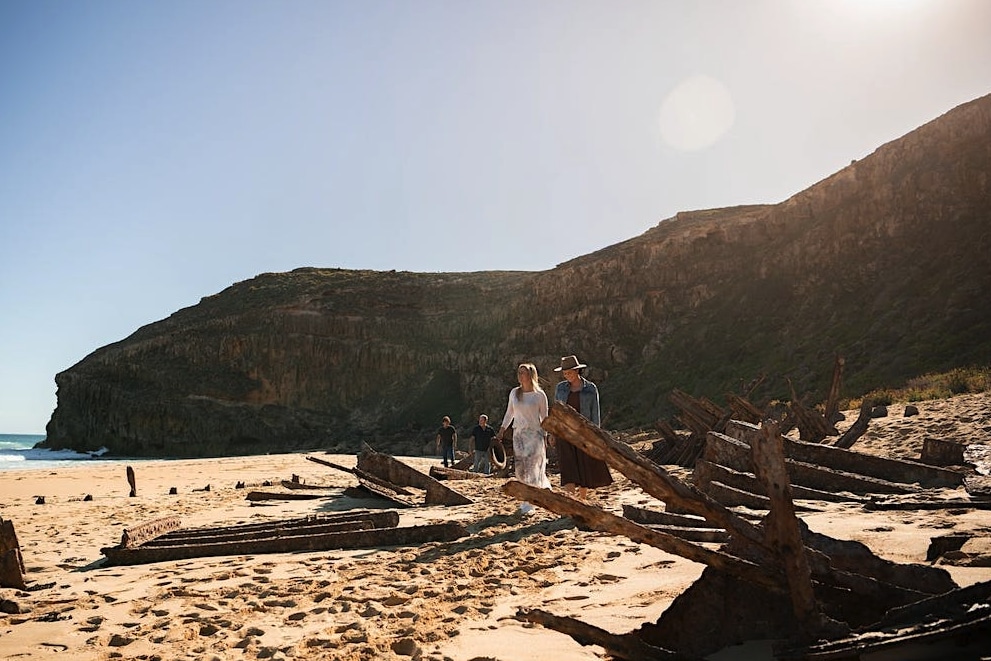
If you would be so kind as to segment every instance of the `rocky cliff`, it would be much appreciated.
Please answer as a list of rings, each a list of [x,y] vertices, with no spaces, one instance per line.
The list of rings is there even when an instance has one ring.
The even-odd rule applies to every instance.
[[[600,385],[607,428],[647,425],[668,412],[667,396],[674,387],[716,399],[762,373],[769,376],[755,398],[787,397],[789,380],[800,393],[826,391],[834,354],[846,356],[845,389],[852,395],[931,371],[991,362],[991,309],[984,298],[991,289],[991,95],[956,108],[780,204],[681,213],[634,238],[539,273],[499,272],[430,274],[306,268],[238,283],[96,352],[57,376],[58,404],[47,429],[48,447],[107,448],[120,455],[199,456],[323,447],[351,451],[363,440],[401,439],[414,452],[446,413],[467,429],[482,410],[498,421],[519,360],[533,360],[549,379],[560,355],[576,352],[593,366],[588,375]]]

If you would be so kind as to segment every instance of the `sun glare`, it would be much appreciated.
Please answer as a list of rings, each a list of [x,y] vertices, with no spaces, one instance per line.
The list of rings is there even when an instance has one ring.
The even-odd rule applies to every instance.
[[[735,108],[731,94],[725,85],[716,79],[702,75],[694,75],[679,83],[666,97],[661,106],[658,119],[661,136],[668,145],[681,151],[697,151],[716,143],[735,123]]]

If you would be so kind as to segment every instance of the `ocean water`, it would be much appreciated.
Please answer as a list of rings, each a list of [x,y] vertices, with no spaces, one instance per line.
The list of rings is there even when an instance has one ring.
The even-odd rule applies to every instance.
[[[94,454],[62,450],[55,451],[44,449],[34,449],[33,446],[45,439],[45,435],[21,434],[0,434],[0,471],[24,469],[45,469],[76,465],[81,461],[94,461]]]

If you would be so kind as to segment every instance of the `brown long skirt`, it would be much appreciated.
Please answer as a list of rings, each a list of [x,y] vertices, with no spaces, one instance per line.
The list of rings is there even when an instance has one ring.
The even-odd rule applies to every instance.
[[[559,438],[557,444],[558,458],[562,485],[571,484],[589,488],[595,488],[610,485],[613,481],[606,463],[587,454],[573,445]]]

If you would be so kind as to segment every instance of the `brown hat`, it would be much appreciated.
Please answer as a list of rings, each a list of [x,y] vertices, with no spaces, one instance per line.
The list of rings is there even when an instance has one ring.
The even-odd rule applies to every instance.
[[[561,363],[560,367],[554,369],[555,372],[585,368],[588,366],[582,363],[581,364],[576,355],[569,355],[561,358]]]

